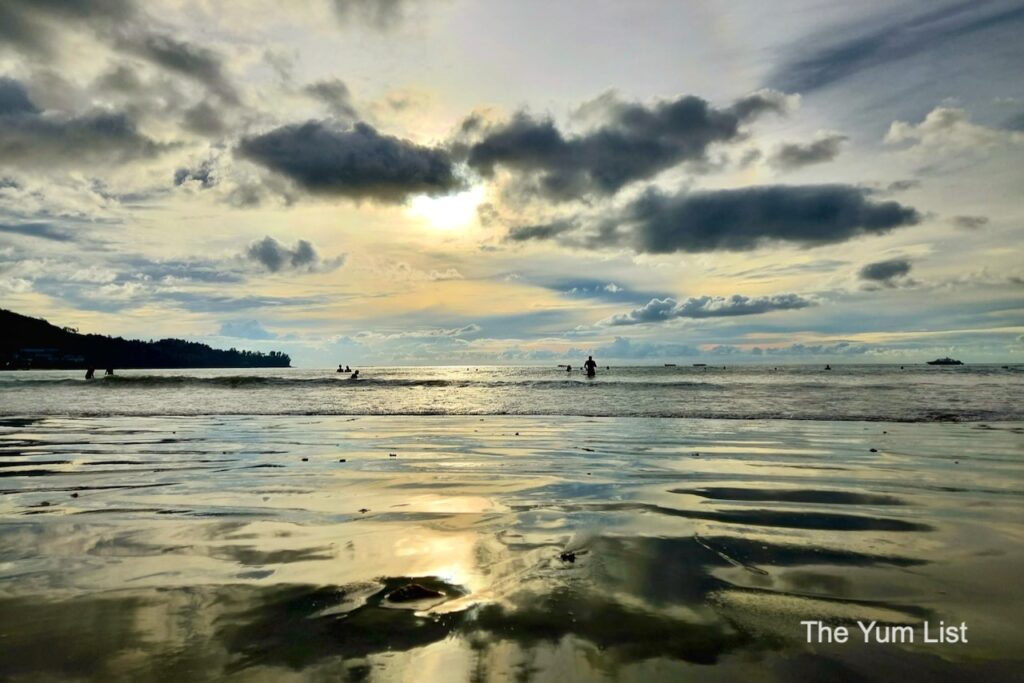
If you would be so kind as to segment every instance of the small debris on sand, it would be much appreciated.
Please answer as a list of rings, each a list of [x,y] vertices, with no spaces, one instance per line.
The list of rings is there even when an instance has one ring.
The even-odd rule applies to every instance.
[[[348,461],[344,458],[342,458],[337,462],[342,463],[344,463]]]
[[[370,511],[366,508],[362,508],[358,511],[363,514],[364,514]]]
[[[878,452],[876,448],[870,448],[869,451],[873,453],[874,453]]]
[[[76,498],[79,497],[79,494],[76,492],[70,494],[72,498]]]
[[[389,453],[389,457],[397,457],[397,453]]]
[[[303,457],[301,460],[304,462],[308,462],[308,457]]]
[[[572,551],[564,551],[559,556],[561,561],[570,563],[574,563],[576,559],[576,554]]]
[[[442,598],[446,596],[443,593],[423,586],[417,583],[411,583],[397,589],[386,596],[387,601],[397,603],[412,602],[424,600]]]

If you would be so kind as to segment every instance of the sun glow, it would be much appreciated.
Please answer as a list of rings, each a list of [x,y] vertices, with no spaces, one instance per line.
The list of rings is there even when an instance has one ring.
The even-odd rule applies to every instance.
[[[433,228],[445,230],[449,230],[467,227],[476,217],[476,210],[484,196],[484,187],[476,186],[464,192],[440,197],[418,196],[413,199],[408,210],[410,215],[424,220]]]

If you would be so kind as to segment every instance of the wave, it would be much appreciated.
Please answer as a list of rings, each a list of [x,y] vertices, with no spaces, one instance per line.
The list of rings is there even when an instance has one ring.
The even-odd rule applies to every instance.
[[[26,388],[52,386],[122,388],[201,386],[243,389],[265,387],[321,387],[344,388],[377,387],[381,388],[422,387],[444,388],[453,387],[493,387],[560,388],[578,386],[596,386],[647,389],[685,388],[718,389],[723,387],[711,382],[620,380],[592,379],[549,379],[537,380],[521,379],[499,380],[374,378],[370,377],[350,380],[347,375],[340,377],[296,378],[265,376],[233,376],[201,377],[182,375],[113,375],[89,381],[75,378],[14,380],[0,381],[0,383]]]
[[[258,407],[247,407],[239,410],[226,409],[185,411],[136,409],[122,410],[79,408],[72,410],[48,409],[32,411],[31,415],[24,411],[0,409],[0,420],[4,421],[50,417],[88,417],[92,418],[115,417],[231,417],[258,416],[351,417],[485,417],[489,416],[615,418],[679,419],[757,421],[793,421],[895,423],[1015,423],[1024,421],[1024,412],[964,411],[960,413],[928,411],[914,414],[866,413],[837,414],[833,412],[812,412],[800,413],[766,410],[739,411],[693,410],[623,410],[615,411],[593,410],[549,410],[526,407],[520,410],[479,409],[457,410],[432,409],[412,410],[407,409],[393,410],[378,408],[352,410],[343,407],[310,409],[269,409]]]

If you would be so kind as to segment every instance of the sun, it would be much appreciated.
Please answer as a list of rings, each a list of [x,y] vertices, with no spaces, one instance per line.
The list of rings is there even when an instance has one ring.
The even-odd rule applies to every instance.
[[[453,230],[467,227],[476,217],[476,210],[484,195],[483,186],[476,186],[464,192],[440,197],[432,197],[425,195],[419,195],[412,200],[408,210],[409,214],[425,221],[433,228],[444,230]]]

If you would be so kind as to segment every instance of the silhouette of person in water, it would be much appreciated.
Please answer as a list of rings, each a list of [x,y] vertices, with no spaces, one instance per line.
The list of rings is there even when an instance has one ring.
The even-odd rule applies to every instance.
[[[828,371],[832,370],[832,369],[829,363],[825,366],[825,370],[829,370]]]
[[[94,379],[95,369],[91,367],[87,369],[87,371],[85,377],[86,380],[90,380]]]
[[[356,370],[351,373],[349,380],[357,380],[359,375],[359,370]]]
[[[572,371],[572,367],[571,365],[567,365],[566,368],[567,373],[571,373]]]
[[[105,376],[112,376],[114,375],[114,371],[112,367],[108,367],[105,372]]]
[[[588,377],[594,377],[596,374],[596,369],[597,365],[592,356],[588,356],[588,360],[584,364],[584,368]]]

